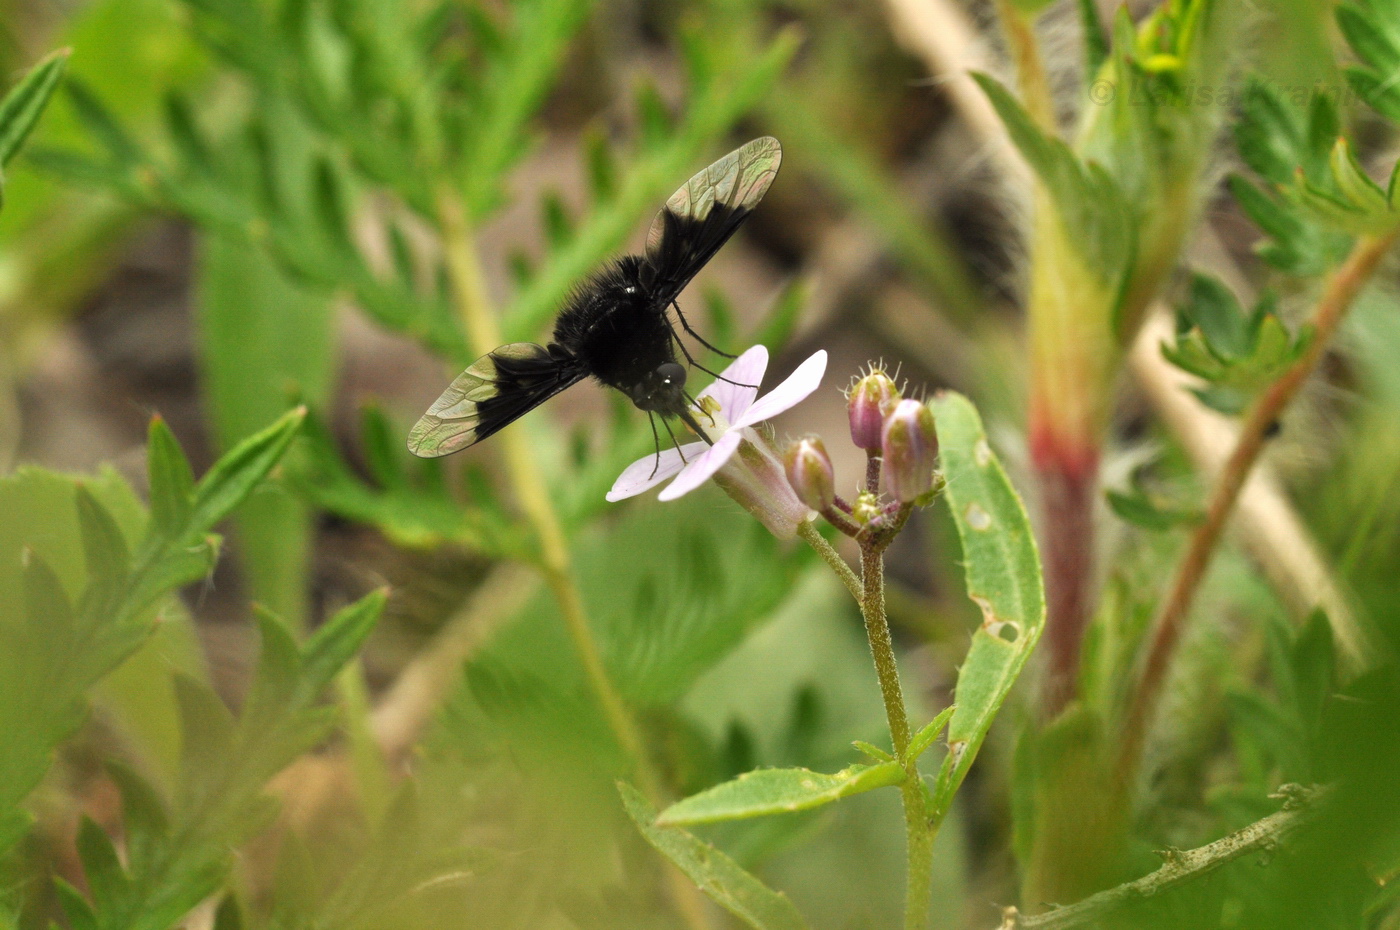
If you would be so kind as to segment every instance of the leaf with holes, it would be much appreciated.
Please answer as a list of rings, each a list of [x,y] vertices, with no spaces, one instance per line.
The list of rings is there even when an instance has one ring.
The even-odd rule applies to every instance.
[[[809,810],[863,792],[900,783],[904,777],[903,767],[897,762],[889,761],[874,765],[857,764],[830,775],[801,768],[776,768],[751,771],[680,801],[664,810],[656,821],[658,825],[683,826]]]
[[[1041,635],[1045,619],[1045,602],[1038,552],[1022,502],[988,444],[980,418],[971,403],[963,396],[945,391],[931,402],[936,422],[943,471],[947,481],[947,495],[962,546],[968,596],[982,609],[984,621],[975,633],[955,688],[956,708],[949,722],[947,741],[949,748],[934,789],[934,818],[944,817],[1009,691]]]

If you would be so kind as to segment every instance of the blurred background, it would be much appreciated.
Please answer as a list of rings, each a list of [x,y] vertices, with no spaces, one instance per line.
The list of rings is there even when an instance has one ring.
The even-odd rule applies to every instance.
[[[223,863],[229,891],[176,918],[114,918],[94,926],[193,927],[220,926],[568,928],[726,927],[710,904],[685,923],[661,862],[623,815],[613,783],[629,765],[590,693],[536,558],[502,449],[490,442],[436,465],[408,458],[406,429],[485,344],[459,317],[461,248],[475,257],[478,307],[502,342],[541,338],[575,282],[610,256],[640,249],[654,211],[692,173],[749,138],[771,133],[784,143],[783,171],[751,220],[689,287],[681,303],[709,340],[735,353],[760,340],[775,349],[768,386],[820,347],[832,356],[822,390],[776,422],[778,436],[825,435],[842,492],[856,489],[864,457],[846,442],[844,389],[861,368],[881,359],[916,396],[950,387],[972,396],[1033,517],[1041,512],[1027,441],[1025,185],[1000,125],[965,71],[1011,72],[992,4],[954,0],[0,0],[0,73],[15,78],[52,48],[72,48],[66,83],[7,176],[0,242],[0,557],[16,566],[25,546],[77,549],[70,486],[53,473],[78,474],[138,538],[150,417],[163,418],[201,475],[226,451],[298,403],[311,411],[293,451],[231,517],[217,567],[162,609],[154,635],[87,694],[92,704],[29,803],[36,823],[6,867],[16,926],[43,927],[61,914],[53,877],[90,890],[77,850],[83,815],[119,839],[130,816],[104,759],[117,758],[167,795],[190,763],[175,672],[206,684],[232,709],[245,705],[260,650],[254,603],[303,636],[378,587],[390,590],[382,619],[335,685],[336,730],[267,781],[281,812]],[[757,766],[800,765],[831,772],[854,761],[850,741],[888,738],[857,608],[809,550],[776,539],[711,487],[677,504],[603,501],[613,477],[652,444],[645,420],[618,398],[585,383],[516,425],[549,487],[603,661],[636,721],[667,796],[679,797]],[[1400,315],[1388,287],[1369,291],[1266,455],[1280,523],[1259,516],[1222,550],[1173,673],[1116,876],[1149,872],[1154,848],[1199,846],[1276,809],[1279,784],[1317,781],[1344,733],[1367,773],[1389,764],[1394,734],[1374,735],[1383,696],[1322,738],[1312,690],[1331,695],[1331,653],[1306,619],[1314,603],[1359,619],[1380,643],[1396,634]],[[818,929],[897,926],[903,895],[903,836],[895,793],[873,792],[818,811],[709,829],[703,835],[786,894]],[[1020,894],[1030,861],[1016,806],[1039,790],[1017,734],[1040,717],[1036,662],[997,722],[935,850],[933,927],[992,927]],[[925,720],[946,706],[979,611],[965,597],[953,522],[936,507],[921,513],[890,554],[890,610],[912,715]],[[1216,415],[1191,400],[1150,348],[1115,380],[1100,482],[1188,508],[1202,498]],[[1398,846],[1331,875],[1303,855],[1275,869],[1231,868],[1141,920],[1169,926],[1261,926],[1279,900],[1299,926],[1400,927],[1384,889]],[[1186,533],[1127,520],[1094,494],[1097,682],[1123,677]],[[1243,295],[1272,285],[1290,322],[1309,308],[1316,283],[1285,281],[1252,251],[1261,236],[1222,184],[1241,165],[1227,131],[1209,144],[1182,264],[1213,270]],[[1234,67],[1288,87],[1343,86],[1330,3],[1258,0],[1247,9]],[[1065,0],[1035,22],[1061,123],[1073,126],[1083,104],[1081,4]],[[1364,159],[1392,151],[1393,128],[1350,99],[1342,109]],[[74,592],[84,577],[77,566],[59,572]]]

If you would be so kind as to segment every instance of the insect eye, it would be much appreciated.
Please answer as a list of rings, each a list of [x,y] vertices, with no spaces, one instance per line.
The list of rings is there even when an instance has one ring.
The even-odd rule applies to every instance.
[[[684,386],[686,379],[686,372],[683,366],[674,362],[663,363],[655,372],[663,384],[670,386]]]

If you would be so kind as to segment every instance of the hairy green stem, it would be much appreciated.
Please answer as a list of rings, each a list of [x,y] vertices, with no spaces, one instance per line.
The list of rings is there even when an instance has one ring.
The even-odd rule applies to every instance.
[[[911,735],[885,607],[882,541],[868,541],[862,545],[862,588],[861,609],[885,707],[895,755],[905,767],[905,777],[900,786],[907,833],[907,856],[905,930],[925,930],[930,903],[933,836],[916,760],[908,753]]]
[[[662,783],[650,761],[637,726],[607,672],[572,571],[571,559],[563,529],[543,478],[523,433],[510,427],[500,435],[512,489],[539,541],[539,568],[557,603],[587,680],[613,734],[625,754],[641,790],[656,807],[663,806],[666,799]],[[449,190],[439,195],[439,219],[448,274],[470,344],[479,351],[502,340],[485,286],[471,230],[460,198]],[[696,888],[675,868],[667,867],[666,874],[674,903],[694,930],[709,928],[704,904]]]
[[[836,550],[819,532],[812,521],[805,521],[798,526],[798,535],[806,541],[822,558],[831,568],[858,602],[862,601],[863,593],[860,579]]]

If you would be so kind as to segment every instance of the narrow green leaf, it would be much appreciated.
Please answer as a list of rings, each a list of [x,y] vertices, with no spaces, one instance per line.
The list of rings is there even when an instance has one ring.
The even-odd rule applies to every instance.
[[[170,825],[164,803],[150,784],[132,769],[118,761],[107,761],[106,766],[109,775],[120,790],[123,813],[123,831],[128,865],[134,874],[139,874],[148,864],[164,839]]]
[[[195,489],[195,499],[190,523],[195,532],[205,532],[226,516],[263,480],[284,454],[306,416],[306,407],[298,407],[286,413],[270,426],[242,441],[214,464]]]
[[[49,55],[33,67],[0,101],[0,168],[8,164],[22,146],[44,111],[65,70],[70,54],[69,50],[60,50]]]
[[[1224,359],[1242,357],[1251,353],[1253,340],[1245,314],[1235,295],[1224,283],[1214,276],[1198,273],[1193,275],[1188,298],[1177,310],[1192,325],[1200,329],[1209,347]]]
[[[391,489],[404,486],[406,482],[403,465],[404,447],[402,436],[390,421],[381,407],[373,403],[367,403],[361,410],[361,437],[366,461],[371,474],[382,488]]]
[[[381,588],[339,611],[315,632],[303,649],[303,680],[317,690],[328,684],[339,672],[344,665],[359,649],[379,618],[387,601],[388,589]]]
[[[156,415],[151,421],[148,432],[147,461],[152,525],[157,532],[171,537],[184,528],[189,517],[192,505],[194,482],[192,470],[178,442],[163,419]]]
[[[261,718],[267,713],[274,717],[285,707],[296,687],[301,668],[301,654],[297,643],[286,623],[268,609],[256,608],[255,614],[259,630],[260,648],[256,674],[245,706],[244,715],[246,719]]]
[[[1346,137],[1339,137],[1333,147],[1330,161],[1333,177],[1339,189],[1357,208],[1376,215],[1383,221],[1392,217],[1386,194],[1365,172],[1357,162]]]
[[[61,877],[55,876],[53,882],[62,910],[73,930],[99,930],[97,915],[82,893],[70,883]]]
[[[755,930],[804,930],[807,925],[787,896],[770,889],[726,855],[682,829],[656,825],[654,810],[638,790],[620,781],[618,787],[626,810],[646,840],[684,872],[711,899]]]
[[[181,719],[182,753],[181,770],[186,778],[196,780],[219,777],[233,742],[235,723],[231,714],[220,698],[205,684],[183,673],[177,673],[174,678]]]
[[[35,551],[26,547],[22,553],[22,561],[25,609],[27,622],[37,629],[50,629],[56,634],[71,630],[75,617],[72,604],[59,578],[44,558]]]
[[[74,78],[70,78],[65,86],[75,114],[90,136],[102,146],[113,162],[122,167],[128,167],[140,161],[141,153],[137,145],[129,136],[118,119],[106,106],[88,85]]]
[[[933,720],[918,731],[911,740],[908,751],[911,758],[917,759],[932,745],[949,721],[956,709],[956,705],[951,705],[937,715]]]
[[[856,749],[877,762],[889,762],[894,761],[894,756],[887,751],[865,741],[859,740],[855,740],[852,744]]]
[[[78,484],[75,498],[86,565],[89,576],[93,581],[113,581],[123,578],[129,569],[130,558],[122,532],[112,516],[85,485]]]
[[[872,765],[853,765],[837,773],[829,775],[802,768],[775,768],[752,771],[677,802],[661,813],[656,822],[660,826],[683,826],[809,810],[858,793],[901,783],[906,773],[896,760]]]
[[[216,910],[213,925],[213,930],[243,930],[244,925],[241,911],[236,896],[231,892],[223,897]]]
[[[957,393],[943,392],[933,400],[942,467],[947,483],[946,494],[962,546],[968,597],[981,608],[983,618],[962,665],[955,690],[956,708],[950,720],[947,739],[949,748],[934,790],[934,817],[944,816],[1009,692],[1043,631],[1045,604],[1039,556],[1023,505],[987,441],[981,420],[971,402]]]
[[[1084,38],[1086,69],[1085,74],[1092,80],[1099,72],[1110,53],[1108,39],[1095,0],[1079,0],[1081,26]]]
[[[93,901],[99,913],[108,908],[115,909],[122,904],[130,884],[111,840],[103,830],[89,816],[83,816],[80,823],[76,845]]]

